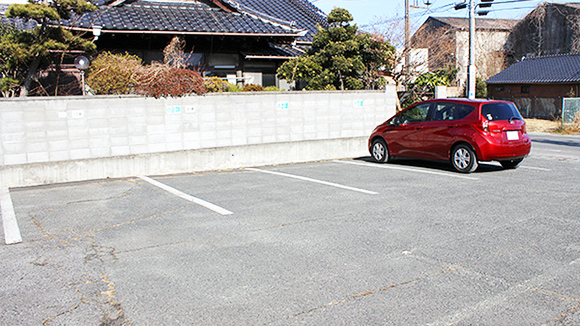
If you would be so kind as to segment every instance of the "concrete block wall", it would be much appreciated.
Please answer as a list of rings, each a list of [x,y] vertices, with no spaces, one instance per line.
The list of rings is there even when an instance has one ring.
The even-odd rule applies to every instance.
[[[311,160],[348,157],[366,152],[364,141],[375,126],[395,113],[396,92],[393,86],[384,91],[227,93],[177,98],[151,98],[131,96],[110,96],[53,98],[0,99],[0,186],[16,186],[112,177],[126,177],[141,174],[165,174],[243,166],[300,162]],[[201,159],[195,151],[229,156],[225,152],[236,152],[239,157],[218,163]],[[294,148],[291,152],[281,155],[261,152],[260,145],[271,151],[284,148]],[[335,144],[347,144],[345,153],[339,149],[323,149],[328,147],[325,141],[331,141]],[[176,162],[159,165],[159,160],[169,154]],[[306,147],[308,155],[296,150],[296,143]],[[187,161],[195,154],[198,165]],[[140,161],[138,170],[130,161]],[[250,156],[243,155],[245,149],[254,154]],[[359,145],[353,148],[352,139]],[[315,155],[319,146],[321,153]]]

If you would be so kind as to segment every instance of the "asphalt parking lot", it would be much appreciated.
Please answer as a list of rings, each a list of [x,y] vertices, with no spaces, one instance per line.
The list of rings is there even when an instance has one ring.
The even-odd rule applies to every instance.
[[[474,174],[456,174],[448,164],[405,161],[383,164],[371,163],[370,157],[167,176],[150,176],[11,189],[2,195],[3,219],[10,200],[18,230],[6,229],[0,243],[20,235],[22,243],[0,246],[0,325],[438,325],[580,325],[580,136],[532,135],[533,151],[517,170],[503,170],[498,163],[482,163]]]

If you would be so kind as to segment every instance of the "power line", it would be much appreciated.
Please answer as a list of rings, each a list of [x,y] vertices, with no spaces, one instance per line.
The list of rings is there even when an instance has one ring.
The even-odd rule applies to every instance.
[[[450,4],[442,5],[438,7],[432,7],[425,9],[420,12],[409,15],[414,20],[421,20],[427,15],[438,13],[447,12],[455,12],[455,2]],[[394,22],[399,20],[403,20],[405,17],[395,17],[393,18],[385,19],[369,24],[361,25],[361,27],[365,27],[381,25],[386,25]],[[518,3],[527,2],[541,2],[541,0],[506,0],[504,1],[494,2],[493,5],[502,5]],[[492,12],[503,12],[512,10],[531,9],[535,8],[537,6],[522,6],[520,7],[498,8],[494,8]],[[438,1],[436,0],[432,1],[432,6]]]

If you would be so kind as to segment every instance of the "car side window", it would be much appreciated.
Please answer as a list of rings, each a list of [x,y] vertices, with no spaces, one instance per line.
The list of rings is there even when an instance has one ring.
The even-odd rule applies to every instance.
[[[398,117],[398,122],[402,124],[418,122],[421,122],[426,120],[429,111],[430,103],[424,103],[426,104],[421,104],[403,111]]]
[[[433,120],[437,121],[454,120],[460,120],[464,118],[468,115],[475,110],[475,107],[469,105],[465,105],[456,103],[442,102],[437,102],[434,106]]]
[[[438,121],[448,120],[452,120],[454,119],[453,112],[454,114],[456,104],[454,103],[442,102],[437,102],[434,106],[433,120]]]
[[[464,118],[475,110],[475,107],[470,105],[465,105],[459,104],[457,105],[456,106],[456,113],[455,111],[456,120],[459,120]]]

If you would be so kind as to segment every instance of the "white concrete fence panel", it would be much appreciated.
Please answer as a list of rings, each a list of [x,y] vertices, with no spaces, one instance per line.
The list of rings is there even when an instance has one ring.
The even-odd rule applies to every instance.
[[[387,87],[387,91],[221,93],[179,98],[151,98],[132,96],[97,96],[53,98],[28,98],[0,99],[0,187],[10,187],[95,179],[168,174],[353,157],[368,155],[366,140],[372,129],[395,113],[396,95],[395,87]]]

